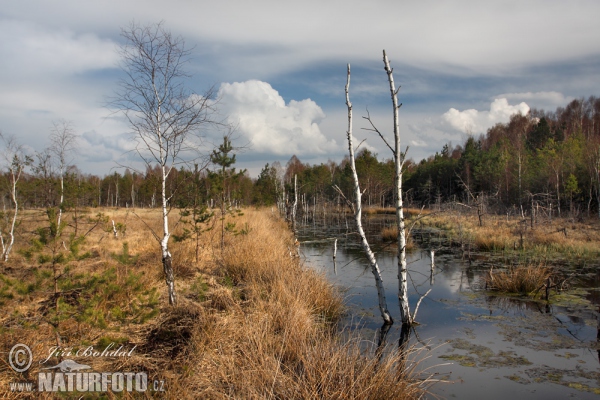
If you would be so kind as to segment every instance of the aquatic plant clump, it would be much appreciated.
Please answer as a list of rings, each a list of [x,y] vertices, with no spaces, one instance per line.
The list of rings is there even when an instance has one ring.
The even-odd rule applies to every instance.
[[[507,293],[512,293],[526,295],[535,295],[543,288],[551,285],[549,284],[555,277],[555,273],[551,268],[541,265],[520,265],[516,266],[512,266],[504,270],[496,270],[492,267],[484,276],[485,286],[488,290],[494,290]]]

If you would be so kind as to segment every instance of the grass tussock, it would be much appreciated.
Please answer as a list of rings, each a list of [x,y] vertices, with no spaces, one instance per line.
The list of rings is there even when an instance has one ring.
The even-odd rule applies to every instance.
[[[395,227],[386,227],[382,229],[381,234],[380,232],[383,241],[390,242],[397,241],[398,229]]]
[[[511,293],[525,295],[531,295],[537,293],[553,275],[553,270],[548,267],[540,265],[521,265],[502,270],[498,270],[490,269],[485,276],[485,284],[488,289],[507,293]]]
[[[60,259],[57,302],[54,293],[54,269],[28,251],[37,228],[45,223],[43,212],[29,211],[21,226],[21,240],[12,260],[0,269],[1,350],[7,354],[14,343],[28,343],[36,356],[45,358],[59,336],[62,346],[79,347],[93,346],[99,352],[112,342],[135,349],[130,358],[76,358],[77,362],[92,365],[95,371],[147,371],[149,381],[162,380],[166,385],[165,398],[250,399],[275,398],[312,399],[318,398],[345,399],[391,398],[406,399],[423,397],[422,382],[412,378],[399,354],[392,351],[380,360],[357,339],[341,339],[337,325],[344,311],[342,296],[325,278],[293,257],[294,241],[285,223],[267,211],[248,210],[230,222],[249,228],[237,233],[226,233],[225,249],[220,249],[220,232],[214,230],[203,233],[197,262],[195,241],[181,241],[170,245],[176,277],[178,306],[168,306],[158,243],[150,239],[149,227],[160,233],[161,223],[159,210],[105,210],[103,220],[79,244],[79,257],[66,255]],[[21,379],[12,369],[0,369],[0,396],[8,396],[9,383]],[[78,230],[84,233],[93,226],[96,210],[79,213]],[[111,220],[121,224],[119,235],[114,237]],[[30,372],[34,377],[42,366],[35,363]],[[177,216],[173,211],[170,223],[175,227]],[[69,236],[65,236],[65,248],[69,249]],[[131,394],[121,393],[121,398],[131,398]]]
[[[383,228],[380,234],[383,241],[386,242],[397,242],[397,238],[398,230],[395,226],[391,227],[387,227]],[[410,235],[406,239],[406,250],[409,251],[413,250],[415,247],[414,241]]]

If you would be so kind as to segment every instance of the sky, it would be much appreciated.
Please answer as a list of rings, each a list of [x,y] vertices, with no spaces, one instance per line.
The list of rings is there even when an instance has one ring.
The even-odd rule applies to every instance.
[[[32,155],[48,147],[53,121],[68,120],[79,137],[78,149],[71,159],[82,172],[100,175],[111,173],[124,164],[143,171],[140,161],[131,150],[133,145],[131,129],[122,116],[106,106],[123,76],[117,49],[125,43],[120,31],[134,21],[142,26],[162,21],[173,34],[183,37],[193,56],[185,68],[192,76],[186,85],[199,94],[214,86],[219,96],[219,116],[236,127],[236,144],[245,148],[237,157],[237,164],[255,178],[266,163],[278,161],[284,166],[293,154],[306,163],[339,162],[346,153],[347,112],[344,91],[347,63],[352,65],[350,96],[353,105],[355,138],[383,159],[391,158],[390,151],[378,136],[368,130],[367,113],[389,141],[393,137],[391,99],[381,51],[386,49],[399,90],[401,147],[409,146],[408,157],[418,161],[440,151],[444,144],[462,144],[470,134],[479,135],[498,122],[507,122],[511,114],[535,108],[553,111],[574,99],[600,95],[599,1],[470,1],[324,0],[284,1],[127,0],[90,2],[78,0],[22,0],[5,3],[0,10],[0,132],[15,136]],[[210,129],[204,132],[207,149],[220,142],[221,133]]]

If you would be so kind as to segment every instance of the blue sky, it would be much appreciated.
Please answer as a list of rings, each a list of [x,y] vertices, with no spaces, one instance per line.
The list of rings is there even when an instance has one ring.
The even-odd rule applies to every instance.
[[[22,0],[5,4],[0,11],[0,132],[15,135],[32,153],[46,148],[53,120],[68,119],[81,137],[75,163],[84,173],[105,174],[119,163],[139,167],[139,161],[126,152],[133,147],[127,124],[104,107],[108,97],[114,93],[119,76],[117,48],[122,42],[119,31],[133,20],[143,25],[164,20],[165,26],[195,48],[189,70],[194,76],[189,86],[200,93],[213,84],[220,90],[222,116],[238,126],[239,143],[251,142],[251,147],[238,157],[238,165],[255,177],[266,162],[280,161],[284,165],[293,154],[309,164],[341,159],[345,153],[346,112],[344,94],[346,63],[352,64],[351,98],[355,114],[354,135],[383,159],[391,156],[379,138],[360,128],[368,126],[361,118],[368,110],[381,131],[391,136],[391,105],[381,50],[387,50],[400,91],[402,144],[410,146],[409,156],[418,161],[438,151],[445,143],[462,144],[469,133],[480,134],[497,122],[506,122],[511,113],[535,108],[553,110],[575,98],[600,95],[599,1],[422,1],[418,2],[380,1],[254,1],[130,0],[91,2],[68,0]],[[206,143],[219,142],[218,134],[208,132]]]

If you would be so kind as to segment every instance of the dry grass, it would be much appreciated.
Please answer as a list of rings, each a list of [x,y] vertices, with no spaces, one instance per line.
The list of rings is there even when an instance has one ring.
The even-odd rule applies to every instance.
[[[397,239],[398,229],[395,227],[384,227],[380,233],[383,241],[389,241],[393,242],[398,240]]]
[[[508,251],[512,250],[525,251],[548,258],[559,253],[564,256],[597,259],[600,255],[600,221],[595,219],[585,222],[574,223],[567,219],[555,219],[551,221],[540,221],[532,230],[528,220],[498,216],[485,215],[483,226],[479,226],[476,215],[448,211],[443,213],[432,215],[418,222],[419,226],[435,227],[444,230],[453,242],[459,244],[471,244],[476,249],[484,251]]]
[[[394,226],[395,227],[387,227],[383,228],[380,234],[383,241],[388,242],[397,242],[398,229]],[[415,245],[414,241],[411,236],[408,236],[406,242],[406,250],[409,251],[414,249]]]
[[[395,213],[395,208],[389,207],[372,206],[370,207],[364,207],[362,211],[364,215],[388,214],[390,214],[394,215]]]
[[[362,212],[367,215],[388,214],[395,215],[396,209],[393,207],[377,207],[374,206],[370,207],[365,207]],[[419,215],[428,215],[432,212],[429,210],[415,208],[411,208],[405,207],[403,210],[404,215],[407,219]]]
[[[535,293],[542,288],[549,278],[553,276],[553,269],[540,265],[524,265],[507,268],[506,270],[498,270],[490,269],[485,276],[486,287],[491,290],[495,290],[506,293],[514,293],[524,295],[530,295]]]
[[[265,211],[247,210],[232,222],[249,228],[248,234],[226,235],[226,248],[221,252],[218,231],[204,233],[199,261],[195,263],[195,248],[191,242],[172,243],[172,249],[179,306],[169,307],[163,278],[158,244],[149,232],[148,225],[160,233],[161,220],[159,210],[137,210],[136,215],[126,210],[103,209],[108,218],[126,226],[125,235],[113,238],[109,223],[98,227],[88,235],[81,251],[89,257],[69,261],[63,267],[63,285],[76,289],[63,296],[66,303],[58,330],[64,346],[102,345],[115,340],[129,347],[137,346],[133,357],[113,359],[77,358],[78,362],[92,364],[95,371],[147,371],[150,379],[166,380],[165,398],[249,399],[270,398],[317,399],[419,398],[423,393],[422,382],[407,376],[400,354],[393,352],[379,361],[373,352],[365,352],[358,339],[342,340],[337,325],[344,309],[341,295],[322,276],[290,256],[294,241],[284,222]],[[43,312],[52,294],[51,279],[41,273],[49,268],[16,252],[2,272],[0,283],[1,334],[0,347],[6,354],[15,343],[28,343],[35,355],[45,355],[56,342],[54,329]],[[44,224],[44,213],[29,211],[22,227],[17,250],[26,250],[36,227]],[[23,379],[6,366],[0,368],[0,397],[10,397],[8,382]],[[80,221],[79,231],[84,232],[92,225]],[[34,377],[40,367],[36,365],[30,372]],[[86,214],[92,218],[96,213],[94,209]]]

